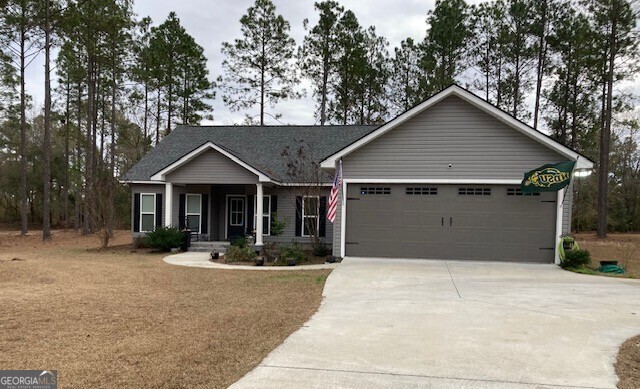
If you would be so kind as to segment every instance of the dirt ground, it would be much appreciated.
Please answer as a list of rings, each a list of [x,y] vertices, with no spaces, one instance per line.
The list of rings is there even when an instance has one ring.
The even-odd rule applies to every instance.
[[[84,237],[68,232],[54,231],[53,242],[42,243],[38,232],[21,238],[15,231],[1,231],[0,237],[0,368],[5,369],[58,369],[60,387],[202,387],[226,387],[250,370],[291,333],[297,329],[317,310],[328,271],[266,272],[222,271],[181,267],[165,264],[162,255],[143,250],[131,252],[129,231],[117,231],[113,248],[100,250],[97,237]]]
[[[574,235],[581,249],[586,249],[590,251],[592,259],[591,268],[598,269],[600,260],[615,260],[619,261],[619,265],[627,270],[628,274],[636,278],[640,278],[640,233],[630,234],[608,234],[607,238],[603,240],[598,238],[595,233],[582,233]]]

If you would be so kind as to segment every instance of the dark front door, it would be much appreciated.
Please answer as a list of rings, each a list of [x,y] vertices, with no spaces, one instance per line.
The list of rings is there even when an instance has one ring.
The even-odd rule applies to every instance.
[[[227,238],[232,241],[234,238],[244,236],[246,227],[246,198],[243,196],[228,196],[227,201]]]

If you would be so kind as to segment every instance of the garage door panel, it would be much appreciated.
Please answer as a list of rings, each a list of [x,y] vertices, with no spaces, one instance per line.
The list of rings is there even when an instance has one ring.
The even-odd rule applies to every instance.
[[[478,186],[386,184],[349,184],[347,190],[346,255],[447,259],[500,260],[553,262],[555,237],[555,193],[543,193],[536,196],[523,196],[515,187],[499,186]]]

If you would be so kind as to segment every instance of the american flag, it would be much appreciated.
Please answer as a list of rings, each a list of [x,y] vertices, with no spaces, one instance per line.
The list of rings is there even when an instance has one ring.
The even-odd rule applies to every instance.
[[[328,207],[327,217],[332,224],[335,220],[337,210],[338,200],[338,195],[340,187],[342,183],[342,163],[340,159],[333,183],[330,195]]]

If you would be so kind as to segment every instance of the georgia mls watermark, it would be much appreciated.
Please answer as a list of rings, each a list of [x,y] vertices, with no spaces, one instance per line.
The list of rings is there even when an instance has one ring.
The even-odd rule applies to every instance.
[[[0,389],[57,389],[57,370],[5,370],[0,370]]]

